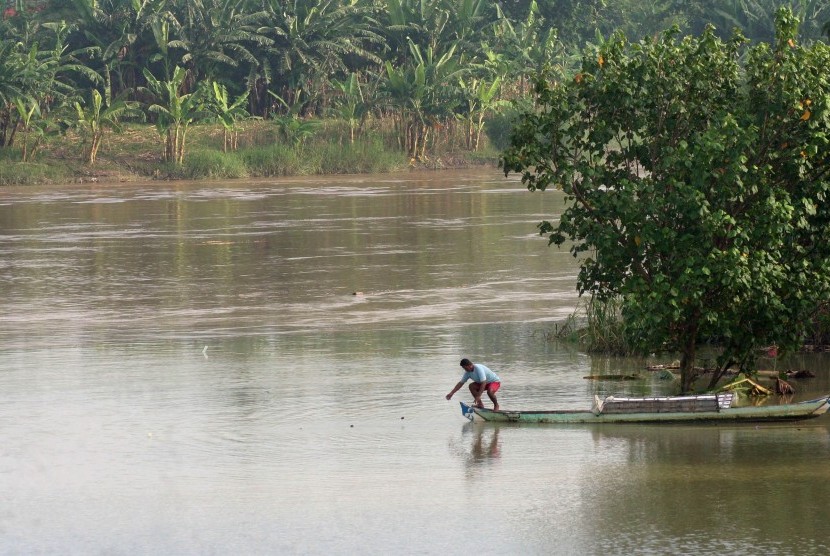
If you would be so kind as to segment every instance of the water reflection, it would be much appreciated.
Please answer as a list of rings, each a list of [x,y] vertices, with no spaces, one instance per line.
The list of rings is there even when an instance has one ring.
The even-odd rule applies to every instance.
[[[607,548],[657,554],[668,550],[657,540],[671,538],[679,546],[695,546],[694,553],[739,553],[744,550],[757,553],[821,554],[830,546],[825,539],[816,541],[816,533],[827,530],[825,506],[830,490],[830,469],[826,464],[830,451],[827,426],[803,425],[795,428],[782,426],[700,427],[617,427],[591,431],[599,450],[616,452],[622,457],[617,465],[592,478],[604,495],[597,499],[586,516],[599,530],[611,524],[629,524],[625,527],[615,527],[615,537],[604,539]]]
[[[501,444],[499,440],[500,426],[488,426],[476,423],[468,422],[462,426],[460,440],[450,440],[451,451],[460,456],[469,469],[492,464],[501,456]]]

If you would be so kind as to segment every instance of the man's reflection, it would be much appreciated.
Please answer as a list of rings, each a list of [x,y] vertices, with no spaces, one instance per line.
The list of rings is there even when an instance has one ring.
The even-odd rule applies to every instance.
[[[480,424],[468,423],[463,426],[463,437],[471,436],[472,440],[468,454],[468,459],[469,463],[478,464],[496,458],[500,457],[499,427],[487,426],[483,426]]]

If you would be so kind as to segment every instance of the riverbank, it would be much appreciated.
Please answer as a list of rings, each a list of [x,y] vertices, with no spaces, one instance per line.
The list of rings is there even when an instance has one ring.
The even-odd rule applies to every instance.
[[[316,133],[303,141],[288,141],[273,121],[251,121],[240,124],[237,151],[223,152],[224,132],[221,126],[214,124],[192,125],[188,131],[185,158],[182,164],[165,163],[162,158],[163,142],[152,125],[129,125],[120,133],[106,133],[95,165],[86,164],[84,153],[86,145],[83,137],[72,132],[44,137],[29,162],[21,162],[20,148],[0,150],[0,185],[29,185],[94,182],[99,181],[120,182],[150,179],[204,179],[378,173],[387,173],[408,169],[442,169],[497,165],[498,151],[485,146],[482,151],[472,152],[463,148],[463,142],[449,132],[438,141],[433,154],[423,160],[410,159],[397,147],[395,134],[381,128],[369,131],[350,141],[348,128],[336,122],[322,122]]]

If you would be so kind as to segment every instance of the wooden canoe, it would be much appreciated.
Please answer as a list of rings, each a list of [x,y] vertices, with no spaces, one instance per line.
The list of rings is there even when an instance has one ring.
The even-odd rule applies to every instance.
[[[462,415],[472,421],[511,423],[561,424],[609,423],[752,422],[792,421],[814,418],[826,413],[830,407],[830,394],[816,399],[790,404],[732,407],[730,394],[728,399],[722,395],[639,398],[621,398],[609,397],[601,401],[597,399],[591,410],[518,411],[502,410],[498,411],[473,407],[461,402]]]

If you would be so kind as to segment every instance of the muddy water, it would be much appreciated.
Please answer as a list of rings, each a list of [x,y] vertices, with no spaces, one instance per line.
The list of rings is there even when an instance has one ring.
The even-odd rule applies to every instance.
[[[557,193],[531,194],[496,172],[446,173],[222,183],[161,183],[0,189],[0,554],[317,554],[321,553],[488,554],[826,554],[830,546],[830,437],[827,418],[788,426],[499,427],[465,424],[453,403],[442,398],[458,379],[462,355],[487,364],[503,377],[503,407],[587,407],[592,394],[664,392],[670,387],[651,377],[623,384],[586,381],[583,376],[641,369],[643,361],[591,358],[569,346],[544,341],[544,331],[575,308],[575,263],[567,252],[550,249],[534,232],[535,222],[561,212],[563,200]],[[830,389],[830,367],[823,355],[805,356],[782,364],[815,370],[819,377],[798,383],[800,397]]]

